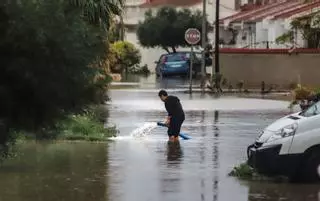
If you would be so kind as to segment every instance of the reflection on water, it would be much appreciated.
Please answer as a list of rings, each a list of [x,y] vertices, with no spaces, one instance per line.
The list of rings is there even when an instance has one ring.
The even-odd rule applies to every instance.
[[[319,194],[320,196],[320,186],[318,185],[303,185],[297,184],[295,185],[267,183],[255,182],[251,182],[253,183],[249,183],[249,190],[248,201],[274,201],[278,200],[297,201],[319,201],[320,199]]]
[[[218,170],[219,166],[219,129],[218,125],[216,125],[219,121],[219,111],[214,111],[214,134],[213,149],[213,167],[214,169]],[[216,171],[216,174],[214,174],[213,181],[213,190],[214,194],[213,201],[217,201],[218,199],[218,190],[219,180],[218,171]]]
[[[181,162],[183,155],[183,153],[179,142],[175,142],[173,143],[168,141],[166,149],[167,153],[167,162],[166,169],[171,171],[164,171],[160,168],[161,182],[161,192],[160,192],[162,195],[164,200],[167,200],[171,198],[176,192],[180,192],[181,190],[182,177],[180,172],[181,166]]]
[[[182,149],[181,148],[179,140],[178,142],[171,143],[173,142],[168,141],[167,144],[167,160],[169,163],[170,164],[178,164],[183,155]]]
[[[106,153],[107,149],[106,144],[74,143],[61,143],[57,144],[39,143],[29,143],[22,146],[23,155],[19,156],[17,159],[8,161],[1,166],[0,177],[0,201],[33,201],[37,200],[54,201],[88,201],[107,200],[108,192],[106,173],[107,169],[107,157]]]

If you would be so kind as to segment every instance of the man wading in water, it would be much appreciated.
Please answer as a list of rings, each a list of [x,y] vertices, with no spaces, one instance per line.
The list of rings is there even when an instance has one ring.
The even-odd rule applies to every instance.
[[[175,142],[174,141],[179,141],[179,135],[182,124],[183,123],[185,119],[185,115],[179,99],[175,96],[168,96],[167,92],[164,90],[160,90],[158,94],[161,100],[165,103],[165,107],[168,113],[168,115],[165,123],[168,127],[168,131],[169,141]]]

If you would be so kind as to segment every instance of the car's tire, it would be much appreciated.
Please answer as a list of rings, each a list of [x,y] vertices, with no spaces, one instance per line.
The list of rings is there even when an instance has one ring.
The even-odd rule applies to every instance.
[[[315,150],[310,154],[308,158],[306,158],[305,162],[302,169],[299,180],[305,182],[320,182],[320,152],[318,148],[317,150]]]

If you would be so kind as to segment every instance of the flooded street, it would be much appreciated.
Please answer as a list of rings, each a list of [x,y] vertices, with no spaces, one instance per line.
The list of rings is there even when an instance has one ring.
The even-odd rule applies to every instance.
[[[216,98],[210,94],[203,95],[195,93],[191,95],[184,93],[182,89],[186,82],[173,79],[155,83],[147,79],[142,81],[144,86],[131,89],[114,89],[110,91],[111,101],[108,105],[109,113],[108,122],[116,125],[120,131],[119,136],[109,143],[61,143],[55,144],[49,143],[27,144],[22,147],[23,154],[16,159],[6,162],[0,170],[0,201],[30,201],[41,200],[95,201],[99,200],[112,201],[238,201],[277,201],[281,200],[300,201],[320,201],[320,185],[281,184],[262,182],[251,182],[241,181],[227,175],[233,167],[246,159],[246,148],[258,135],[259,131],[276,119],[289,113],[288,102],[259,99],[250,99],[231,97]],[[181,130],[191,136],[192,140],[180,140],[180,146],[172,146],[167,144],[167,134],[165,128],[157,127],[147,134],[139,137],[131,136],[132,131],[146,124],[164,120],[166,116],[164,105],[157,96],[158,90],[162,88],[167,88],[169,93],[179,97],[185,110],[186,118]]]

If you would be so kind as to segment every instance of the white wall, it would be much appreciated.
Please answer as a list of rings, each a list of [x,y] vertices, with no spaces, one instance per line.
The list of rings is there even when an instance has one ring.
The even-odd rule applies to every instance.
[[[277,21],[271,21],[268,28],[269,33],[268,34],[268,41],[270,41],[270,48],[286,48],[286,45],[276,44],[276,39],[280,36],[284,34],[290,30],[285,30],[284,27],[283,22],[279,20],[275,20]]]
[[[290,31],[290,26],[289,26],[287,21],[286,20],[278,19],[280,20],[271,21],[265,20],[261,22],[256,23],[256,41],[257,43],[261,43],[266,40],[269,41],[269,48],[289,48],[293,45],[291,43],[279,44],[276,43],[276,39],[280,36]],[[297,47],[303,47],[305,46],[305,42],[302,37],[301,32],[298,32],[296,39]],[[258,46],[264,48],[266,46],[262,44]]]
[[[266,42],[268,41],[269,47],[270,48],[289,48],[293,45],[291,43],[281,44],[277,44],[276,41],[277,38],[290,30],[290,26],[288,26],[284,20],[281,20],[273,21],[265,19],[265,20],[256,23],[255,26],[255,36],[252,37],[256,40],[254,41],[256,45],[252,47],[257,48],[266,48],[267,46]],[[249,32],[246,25],[241,31],[239,28],[239,34],[237,38],[237,43],[236,47],[244,47],[249,45],[250,41],[250,37]],[[301,40],[301,33],[299,33],[298,36],[297,41],[299,44],[302,48],[304,44],[304,40]],[[242,35],[247,35],[247,39],[246,40],[242,40]]]
[[[148,10],[145,8],[141,8],[138,6],[130,6],[125,9],[125,13],[123,19],[125,24],[138,24],[139,21],[143,21],[144,19],[144,13]]]
[[[301,31],[297,31],[296,39],[297,47],[306,47],[307,45],[307,41],[304,39]]]
[[[228,17],[229,16],[236,13],[235,8],[235,0],[223,0],[221,1],[220,2],[221,6],[219,7],[220,9],[220,18]],[[207,0],[207,18],[209,22],[209,23],[213,24],[213,23],[215,20],[215,12],[216,8],[215,4],[215,0]],[[198,4],[196,5],[189,8],[191,8],[195,10],[198,9],[202,11],[202,4]]]
[[[256,35],[255,30],[255,25],[251,25],[251,30],[249,29],[249,25],[245,24],[244,23],[243,27],[239,25],[237,26],[233,26],[235,27],[233,28],[238,30],[238,34],[236,38],[236,44],[232,47],[237,48],[248,48],[252,47],[252,49],[255,45],[255,39]]]
[[[255,46],[258,48],[266,48],[266,46],[265,42],[268,41],[268,28],[264,26],[262,22],[258,22],[257,24],[256,22],[256,43],[259,43]]]

